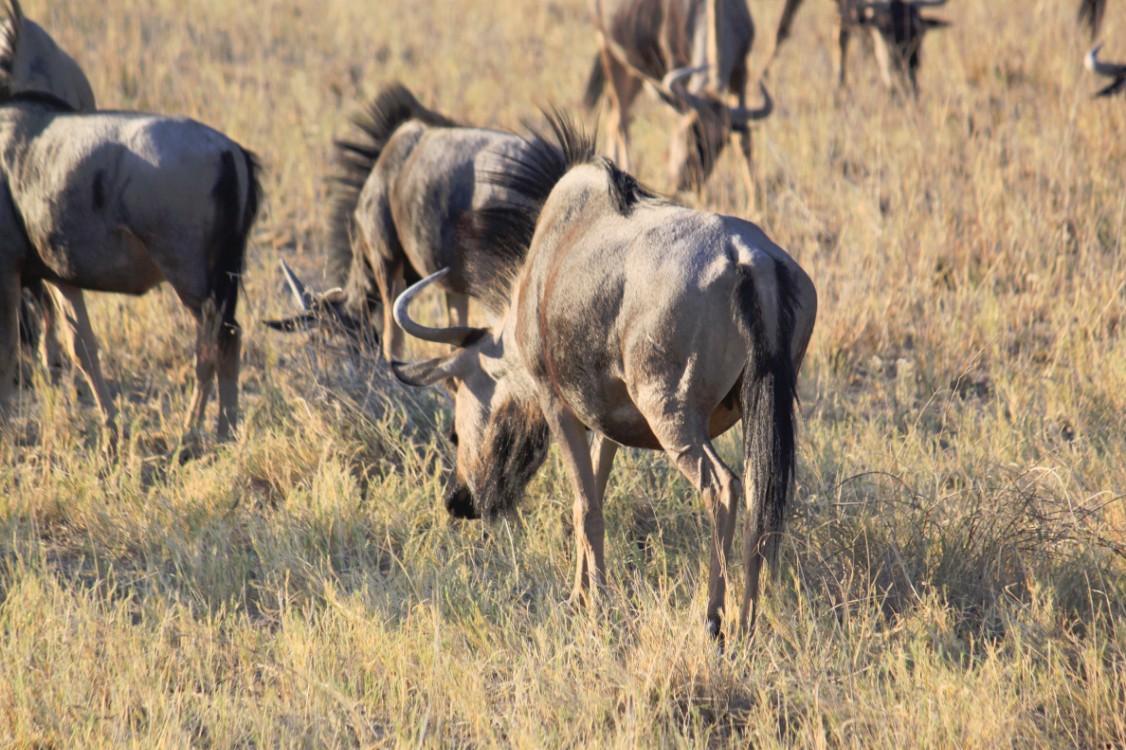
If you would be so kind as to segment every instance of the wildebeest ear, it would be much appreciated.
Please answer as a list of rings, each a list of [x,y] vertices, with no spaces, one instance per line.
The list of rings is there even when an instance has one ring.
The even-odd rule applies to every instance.
[[[952,22],[945,19],[924,17],[920,19],[923,25],[927,29],[932,29],[947,28],[953,25]]]
[[[468,352],[460,351],[445,357],[440,357],[418,362],[408,363],[397,361],[391,361],[391,369],[397,379],[407,385],[419,387],[427,386],[449,378],[461,377]]]

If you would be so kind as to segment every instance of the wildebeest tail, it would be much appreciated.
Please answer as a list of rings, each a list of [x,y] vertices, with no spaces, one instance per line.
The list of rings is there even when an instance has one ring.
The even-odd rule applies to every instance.
[[[345,285],[353,259],[351,242],[354,232],[353,217],[362,189],[390,139],[401,126],[413,119],[434,127],[457,127],[456,122],[424,107],[406,87],[397,82],[385,86],[365,109],[350,119],[359,132],[356,136],[335,140],[336,156],[336,171],[330,179],[331,211],[331,241],[328,271],[331,283]]]
[[[758,291],[753,270],[746,266],[738,266],[739,278],[735,295],[736,312],[752,344],[741,386],[742,421],[744,432],[744,485],[747,503],[746,531],[748,535],[746,567],[748,571],[757,571],[757,566],[751,566],[751,555],[760,554],[773,565],[780,535],[783,530],[785,507],[793,489],[795,457],[796,374],[789,347],[793,325],[796,294],[788,271],[779,264],[777,271],[776,295],[778,308],[774,315],[763,315],[765,301]],[[768,330],[768,320],[776,322],[777,330]],[[765,535],[761,548],[755,544],[760,535]]]
[[[258,175],[258,164],[253,154],[244,150],[237,152],[227,150],[221,155],[220,174],[212,193],[216,211],[212,242],[217,254],[209,286],[210,298],[215,304],[222,321],[220,340],[221,349],[229,346],[236,338],[238,328],[235,318],[238,301],[239,285],[244,266],[247,241],[259,208],[261,190]],[[244,195],[241,189],[236,157],[244,160],[247,181]]]
[[[589,76],[584,95],[583,102],[584,106],[588,111],[594,109],[598,106],[606,83],[605,72],[602,63],[601,54],[596,54],[594,60]]]

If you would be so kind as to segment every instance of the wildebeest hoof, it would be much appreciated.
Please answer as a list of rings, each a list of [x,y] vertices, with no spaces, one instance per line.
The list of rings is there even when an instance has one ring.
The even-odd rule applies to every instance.
[[[709,618],[706,626],[708,634],[716,644],[720,656],[724,653],[725,643],[725,637],[723,633],[721,623],[718,618]]]

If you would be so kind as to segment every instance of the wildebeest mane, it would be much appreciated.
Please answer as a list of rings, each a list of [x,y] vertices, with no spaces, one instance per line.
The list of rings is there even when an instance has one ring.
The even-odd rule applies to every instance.
[[[15,59],[19,46],[24,16],[18,0],[7,0],[5,11],[5,27],[0,42],[4,46],[0,51],[0,100],[8,100],[11,96],[11,78],[14,73]]]
[[[527,126],[530,134],[525,140],[525,147],[518,157],[498,154],[494,166],[478,174],[479,179],[502,189],[508,196],[492,206],[468,212],[460,218],[455,233],[464,258],[473,260],[462,269],[469,295],[480,300],[493,312],[502,312],[508,305],[510,288],[523,265],[541,209],[556,184],[574,166],[593,162],[595,150],[595,141],[560,110],[545,111],[550,135],[533,126]]]
[[[335,140],[336,156],[336,172],[331,179],[331,255],[328,262],[330,278],[336,283],[343,283],[352,264],[351,242],[354,230],[353,217],[363,187],[390,139],[398,128],[413,119],[435,127],[457,127],[456,122],[423,106],[402,83],[395,82],[385,86],[365,109],[350,119],[360,133],[355,137]]]

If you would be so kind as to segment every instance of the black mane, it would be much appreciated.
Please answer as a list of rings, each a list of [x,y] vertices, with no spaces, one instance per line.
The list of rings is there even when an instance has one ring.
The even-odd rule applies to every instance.
[[[340,139],[335,141],[337,170],[331,179],[331,255],[328,261],[329,275],[334,283],[344,283],[353,259],[351,244],[354,229],[353,217],[362,189],[388,142],[398,128],[410,120],[417,120],[428,125],[440,127],[456,127],[457,123],[424,107],[404,85],[393,83],[384,88],[364,110],[350,119],[360,132],[355,139]]]
[[[545,113],[551,134],[547,135],[535,127],[528,126],[530,134],[525,140],[525,149],[520,157],[498,155],[498,166],[478,176],[483,181],[506,190],[511,197],[499,205],[463,214],[456,230],[457,242],[464,258],[472,258],[473,262],[462,269],[469,295],[480,300],[493,312],[502,312],[508,305],[510,287],[523,265],[541,209],[555,185],[573,167],[594,161],[595,141],[558,109]]]
[[[469,295],[481,300],[492,311],[502,313],[508,306],[510,290],[524,263],[542,207],[555,186],[567,172],[577,166],[591,164],[606,170],[609,186],[609,200],[620,214],[627,217],[640,202],[660,199],[608,159],[595,156],[595,141],[560,110],[544,111],[550,131],[550,136],[526,123],[531,135],[525,139],[526,148],[520,157],[498,156],[499,166],[480,175],[479,179],[508,191],[509,197],[498,205],[465,213],[456,228],[457,243],[464,257],[474,261],[461,269]]]

